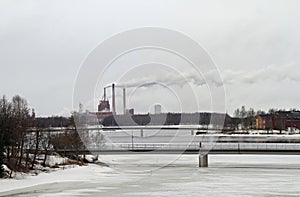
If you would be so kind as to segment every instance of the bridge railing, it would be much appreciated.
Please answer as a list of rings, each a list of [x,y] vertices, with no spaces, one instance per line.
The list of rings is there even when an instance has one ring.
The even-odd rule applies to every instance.
[[[216,144],[208,143],[201,143],[201,149],[199,143],[186,144],[182,143],[183,144],[175,143],[166,143],[168,144],[160,143],[134,143],[136,144],[128,143],[115,143],[113,144],[108,144],[102,147],[101,150],[110,151],[116,151],[121,150],[119,151],[134,150],[167,150],[165,151],[172,150],[179,150],[183,151],[188,150],[194,151],[198,150],[215,151],[223,151],[221,150],[236,151],[249,150],[258,151],[262,150],[271,151],[288,151],[286,150],[300,151],[300,143],[214,143]],[[99,151],[99,147],[89,146],[88,149],[92,151]]]
[[[300,144],[298,143],[217,143],[212,146],[204,143],[202,147],[205,148],[210,148],[213,150],[258,150],[256,151],[262,150],[279,151],[292,150],[296,151],[299,150],[300,152]]]
[[[104,145],[103,150],[146,150],[155,150],[159,149],[164,150],[184,150],[188,149],[195,150],[199,150],[199,144],[187,144],[181,143],[183,144],[167,143],[134,143],[136,144],[128,143],[116,143],[112,144]],[[92,149],[94,148],[92,147],[88,147]]]
[[[179,151],[177,152],[184,151],[190,151],[194,152],[199,151],[225,151],[223,152],[230,151],[252,151],[256,152],[263,151],[269,151],[278,152],[282,151],[299,152],[300,154],[300,143],[214,143],[216,144],[208,143],[201,143],[201,148],[199,143],[183,144],[185,143],[134,143],[136,144],[130,143],[116,143],[112,144],[106,144],[103,146],[90,145],[84,150],[78,150],[81,151],[88,151],[93,152],[93,151],[97,152],[106,151],[106,152],[113,151],[117,152],[118,151],[130,151],[134,150],[139,151]],[[76,150],[63,149],[65,150],[57,150],[60,151],[67,151],[71,152]]]

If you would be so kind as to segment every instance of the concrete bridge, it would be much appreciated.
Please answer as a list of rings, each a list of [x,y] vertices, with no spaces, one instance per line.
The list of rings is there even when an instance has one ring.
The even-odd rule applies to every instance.
[[[106,144],[100,148],[96,146],[90,146],[83,150],[71,150],[67,149],[63,150],[58,150],[58,152],[66,154],[78,153],[83,154],[110,154],[108,155],[115,154],[117,155],[122,154],[199,154],[199,167],[208,167],[208,154],[273,154],[296,155],[300,155],[300,143],[289,143],[259,142],[220,142],[212,143],[202,142],[200,143],[192,143],[188,144],[180,143],[137,143],[133,144],[129,143],[122,143]]]
[[[96,146],[90,145],[84,149],[79,150],[65,149],[56,151],[65,154],[87,154],[91,153],[96,154],[199,154],[199,167],[208,167],[208,154],[273,154],[296,155],[300,155],[300,135],[247,135],[243,134],[239,135],[225,135],[220,133],[221,129],[204,128],[200,125],[161,125],[133,126],[111,127],[104,127],[99,125],[80,128],[76,130],[87,132],[100,132],[110,139],[114,143],[107,143]],[[60,127],[56,128],[32,128],[27,131],[34,132],[38,130],[42,132],[54,132],[76,131],[75,127]],[[169,143],[171,139],[174,143]]]

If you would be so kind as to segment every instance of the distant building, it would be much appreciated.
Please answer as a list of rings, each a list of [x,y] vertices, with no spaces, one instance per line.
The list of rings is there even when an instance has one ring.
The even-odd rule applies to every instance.
[[[130,109],[126,109],[126,114],[133,115],[134,115],[134,109],[132,108]]]
[[[285,115],[286,119],[286,127],[291,127],[295,128],[300,129],[300,111],[290,111],[292,112],[288,113]]]
[[[273,127],[273,119],[272,121],[273,115],[269,114],[264,114],[262,115],[258,115],[256,118],[256,128],[259,129],[263,129],[261,130],[268,129],[272,129]]]
[[[98,106],[98,112],[105,111],[110,111],[110,105],[108,100],[101,100]]]
[[[157,104],[154,106],[154,113],[157,114],[161,114],[161,105]]]
[[[268,114],[260,115],[256,116],[256,128],[259,129],[268,129],[285,130],[290,127],[300,129],[300,112],[298,111],[278,111],[272,114]]]

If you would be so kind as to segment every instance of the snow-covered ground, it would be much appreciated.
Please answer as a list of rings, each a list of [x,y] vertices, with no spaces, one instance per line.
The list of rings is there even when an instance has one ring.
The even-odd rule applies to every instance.
[[[34,196],[146,196],[298,196],[300,193],[300,156],[272,155],[209,155],[209,168],[197,168],[198,160],[197,155],[183,155],[179,159],[175,160],[173,155],[164,155],[108,155],[99,157],[100,160],[108,162],[111,167],[105,167],[95,164],[90,164],[86,166],[65,169],[49,173],[42,173],[37,176],[25,176],[21,179],[10,179],[0,180],[0,195],[4,196],[11,195]],[[170,163],[166,166],[160,164]]]

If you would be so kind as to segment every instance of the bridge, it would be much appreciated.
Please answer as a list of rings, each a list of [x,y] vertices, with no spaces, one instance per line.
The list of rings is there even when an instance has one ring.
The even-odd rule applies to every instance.
[[[182,144],[174,143],[170,143],[166,144],[160,143],[134,143],[136,144],[126,143],[107,144],[100,148],[96,146],[90,146],[83,150],[79,150],[75,151],[70,149],[58,150],[58,152],[66,154],[71,154],[77,152],[77,153],[86,154],[92,153],[93,154],[99,154],[103,155],[107,154],[111,155],[114,154],[118,155],[123,154],[199,154],[199,167],[208,167],[208,154],[273,154],[296,155],[300,155],[300,143],[290,143],[282,142],[284,143],[266,142],[218,142],[214,143],[204,142],[199,143]]]
[[[207,131],[220,131],[223,129],[221,128],[210,128],[200,125],[148,125],[142,126],[144,125],[130,126],[111,126],[93,125],[95,126],[78,127],[76,128],[72,126],[68,127],[50,127],[42,128],[32,127],[28,129],[28,132],[34,132],[38,131],[45,132],[58,132],[73,131],[80,130],[99,131],[106,131],[127,130],[193,130],[198,131],[196,130]]]
[[[130,153],[151,154],[180,154],[178,153],[187,154],[193,154],[197,153],[204,154],[263,154],[279,154],[300,155],[300,143],[220,143],[218,142],[214,144],[209,143],[193,144],[171,144],[173,143],[165,144],[158,143],[148,144],[113,144],[104,146],[100,149],[95,146],[89,146],[85,151],[102,154],[126,154]]]
[[[110,139],[108,143],[95,145],[90,144],[84,149],[78,150],[66,149],[56,150],[57,152],[65,154],[87,154],[91,153],[96,154],[180,154],[199,154],[199,167],[208,167],[208,154],[273,154],[300,155],[300,135],[249,135],[245,134],[237,135],[230,135],[222,134],[220,129],[204,128],[199,125],[161,125],[133,126],[111,127],[98,126],[81,128],[77,128],[77,131],[92,132],[100,132]],[[41,131],[55,132],[76,131],[75,127],[64,127],[60,128],[46,128]],[[33,128],[28,131],[34,132],[37,128]]]

